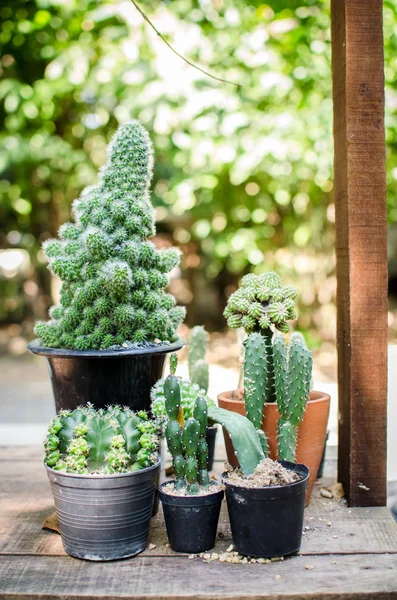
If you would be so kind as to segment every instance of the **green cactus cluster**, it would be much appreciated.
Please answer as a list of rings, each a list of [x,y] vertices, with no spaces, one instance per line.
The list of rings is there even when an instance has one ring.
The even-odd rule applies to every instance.
[[[188,357],[189,377],[192,383],[196,384],[207,393],[209,385],[209,368],[205,358],[208,336],[208,335],[203,326],[195,326],[191,331],[188,349]]]
[[[243,416],[218,407],[212,399],[204,395],[204,391],[187,379],[182,379],[176,376],[177,360],[176,354],[172,354],[170,359],[171,375],[165,380],[159,380],[152,389],[152,404],[151,409],[158,426],[165,430],[168,444],[171,453],[174,446],[173,437],[180,438],[180,428],[176,425],[169,425],[170,419],[177,422],[183,430],[186,421],[197,418],[197,399],[204,400],[207,407],[207,416],[210,424],[221,424],[227,431],[231,439],[242,470],[245,475],[251,475],[257,466],[265,457],[262,445],[263,439],[267,442],[263,432],[256,431],[250,420]],[[173,462],[175,473],[180,480],[179,486],[183,485],[185,474],[185,461],[177,457]],[[175,452],[181,448],[177,439]],[[174,408],[167,408],[167,397],[169,406],[175,404]],[[204,443],[200,441],[200,446],[204,451]],[[177,412],[175,406],[179,407]]]
[[[44,445],[45,451],[45,463],[55,470],[66,473],[79,474],[101,473],[106,474],[124,473],[137,471],[155,464],[158,460],[159,436],[157,427],[144,411],[135,413],[128,408],[121,408],[117,406],[112,406],[105,409],[95,409],[91,404],[71,411],[61,411],[57,417],[51,421]]]
[[[244,397],[247,416],[257,430],[265,453],[266,447],[263,433],[260,429],[262,421],[265,402],[269,402],[270,394],[275,395],[280,416],[278,427],[278,459],[293,461],[295,456],[297,428],[302,420],[310,390],[312,367],[312,356],[305,343],[303,336],[299,333],[292,334],[288,346],[284,335],[276,333],[271,341],[270,353],[266,344],[266,338],[259,333],[253,333],[245,340],[244,387]],[[268,385],[268,370],[270,362],[272,370],[272,391]]]
[[[278,425],[278,456],[280,460],[294,461],[296,450],[297,429],[303,418],[306,405],[309,397],[312,373],[312,354],[308,349],[301,334],[291,334],[290,342],[288,347],[284,336],[276,335],[273,344],[273,352],[276,378],[275,383],[278,409],[280,414]]]
[[[80,350],[105,349],[126,344],[176,341],[176,329],[185,316],[185,308],[175,305],[175,297],[165,292],[168,281],[168,273],[179,263],[180,251],[175,248],[158,249],[147,239],[155,233],[154,211],[150,201],[149,187],[152,175],[153,157],[152,145],[147,130],[137,121],[132,121],[118,129],[109,147],[107,162],[100,174],[99,183],[86,189],[73,205],[74,222],[65,223],[59,230],[59,238],[46,241],[43,246],[51,272],[62,280],[60,304],[50,309],[50,321],[36,323],[35,332],[42,344],[48,347]]]
[[[283,286],[279,277],[275,272],[268,272],[260,275],[250,274],[243,277],[240,288],[229,297],[224,313],[230,328],[236,328],[243,327],[248,335],[254,332],[269,332],[273,327],[284,333],[288,333],[289,327],[287,322],[296,318],[295,309],[296,289],[289,285]]]
[[[207,488],[209,484],[209,477],[207,469],[208,453],[208,446],[206,440],[206,432],[208,421],[208,410],[207,403],[204,397],[200,396],[196,398],[192,417],[185,418],[182,407],[179,381],[175,374],[170,374],[165,381],[164,385],[165,401],[165,406],[168,418],[165,432],[168,448],[173,458],[173,465],[175,476],[175,485],[176,489],[186,488],[186,493],[190,495],[197,494],[201,488]]]
[[[277,402],[280,415],[278,427],[278,459],[294,461],[296,449],[297,428],[303,417],[310,390],[312,367],[312,353],[307,349],[303,336],[299,333],[292,333],[288,347],[284,334],[290,330],[287,321],[296,317],[294,307],[297,291],[291,286],[283,286],[278,275],[272,271],[261,275],[248,275],[243,278],[241,286],[230,298],[224,313],[230,327],[243,327],[248,335],[244,343],[244,397],[247,417],[256,429],[264,454],[267,455],[267,444],[266,437],[261,428],[265,403]]]
[[[203,396],[209,406],[215,405],[214,401],[207,396],[204,390],[195,383],[188,379],[184,379],[178,376],[178,380],[180,389],[181,403],[185,417],[189,418],[193,416],[195,401],[198,396]],[[154,417],[161,423],[168,419],[165,406],[165,398],[164,389],[165,379],[163,378],[158,380],[151,390],[151,410]]]

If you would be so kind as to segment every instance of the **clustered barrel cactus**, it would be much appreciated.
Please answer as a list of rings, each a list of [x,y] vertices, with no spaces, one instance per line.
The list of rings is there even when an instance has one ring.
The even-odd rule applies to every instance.
[[[191,331],[188,349],[188,355],[189,377],[192,382],[204,390],[204,393],[207,393],[209,385],[209,368],[205,358],[208,335],[203,326],[196,326]]]
[[[175,476],[175,485],[176,489],[186,488],[186,494],[197,494],[201,488],[207,488],[209,484],[209,477],[207,469],[208,453],[208,446],[206,440],[206,432],[208,421],[208,409],[206,399],[198,395],[195,401],[193,416],[185,419],[181,402],[179,380],[172,372],[164,382],[165,404],[168,420],[166,427],[166,437],[168,448],[173,458],[173,465]]]
[[[129,409],[116,406],[96,410],[93,406],[89,405],[70,411],[61,411],[57,417],[51,421],[45,443],[45,463],[50,467],[58,471],[76,474],[100,473],[111,474],[137,471],[155,464],[158,460],[159,437],[157,428],[144,411],[135,413]]]
[[[50,321],[36,323],[35,333],[46,347],[82,350],[105,349],[126,344],[175,341],[176,329],[185,316],[185,308],[175,305],[175,298],[164,291],[168,283],[168,274],[179,262],[180,252],[175,248],[159,250],[147,239],[155,233],[154,213],[150,200],[149,186],[151,181],[153,160],[152,144],[145,128],[137,121],[133,121],[118,129],[109,147],[107,163],[101,172],[99,183],[86,189],[73,205],[75,222],[66,223],[60,228],[59,239],[49,239],[43,247],[48,258],[50,270],[62,280],[60,305],[50,308]]]
[[[278,434],[278,459],[293,461],[295,456],[297,428],[302,419],[309,395],[312,369],[312,357],[301,334],[293,333],[288,347],[285,338],[279,331],[285,333],[289,331],[289,326],[286,321],[295,318],[294,301],[298,292],[291,286],[283,286],[277,274],[271,272],[261,275],[248,275],[243,278],[241,288],[230,297],[224,313],[231,327],[244,327],[248,336],[244,343],[245,348],[244,369],[244,398],[247,416],[257,431],[264,454],[268,454],[266,437],[261,429],[265,402],[277,402],[280,415]]]

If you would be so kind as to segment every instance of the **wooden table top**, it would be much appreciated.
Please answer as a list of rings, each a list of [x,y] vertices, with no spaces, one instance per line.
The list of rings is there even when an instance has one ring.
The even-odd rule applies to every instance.
[[[54,510],[50,488],[42,462],[41,448],[2,447],[0,451],[0,600],[79,599],[189,599],[244,599],[322,599],[337,600],[349,598],[379,600],[397,598],[397,526],[387,508],[348,508],[342,500],[324,498],[320,494],[320,485],[331,485],[336,460],[327,460],[326,478],[315,486],[312,499],[305,513],[305,526],[300,555],[267,564],[239,564],[208,562],[199,557],[192,559],[172,551],[167,545],[167,538],[161,512],[152,522],[150,541],[152,547],[135,558],[108,563],[93,563],[72,558],[66,555],[59,535],[42,529],[43,520]],[[232,543],[226,509],[224,505],[221,515],[216,546],[213,552],[222,553]],[[215,463],[215,471],[221,472],[222,460]]]

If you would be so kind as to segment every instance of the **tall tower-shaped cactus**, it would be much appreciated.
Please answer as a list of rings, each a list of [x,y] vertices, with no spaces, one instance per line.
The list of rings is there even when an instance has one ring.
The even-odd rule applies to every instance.
[[[280,415],[278,426],[278,456],[280,460],[294,461],[296,451],[297,429],[303,418],[304,412],[309,395],[312,371],[312,355],[304,343],[303,337],[299,334],[292,334],[288,348],[284,336],[280,335],[274,337],[273,348],[275,371],[275,384],[278,408]]]
[[[205,358],[208,335],[203,326],[196,326],[191,331],[188,349],[188,357],[189,377],[192,383],[196,384],[207,393],[209,385],[209,368]]]
[[[156,232],[149,190],[152,175],[153,157],[152,145],[146,129],[136,120],[119,128],[109,146],[107,162],[102,171],[97,185],[86,189],[73,205],[75,221],[64,224],[60,229],[59,238],[45,241],[44,250],[49,260],[49,269],[62,280],[60,304],[50,309],[51,321],[36,323],[35,332],[46,347],[83,350],[104,349],[127,342],[138,343],[157,340],[172,341],[176,339],[176,328],[186,315],[184,308],[176,306],[174,297],[164,291],[168,283],[167,273],[179,262],[179,252],[175,247],[158,251],[148,238]]]
[[[207,469],[208,453],[208,448],[206,440],[206,432],[208,421],[208,409],[206,400],[200,396],[196,397],[193,416],[185,420],[181,403],[179,380],[172,371],[165,381],[164,386],[165,404],[168,420],[166,427],[166,434],[167,446],[173,458],[173,465],[175,476],[175,485],[176,489],[186,488],[187,494],[198,494],[200,486],[206,488],[209,484],[209,478]],[[172,363],[173,372],[176,366]]]

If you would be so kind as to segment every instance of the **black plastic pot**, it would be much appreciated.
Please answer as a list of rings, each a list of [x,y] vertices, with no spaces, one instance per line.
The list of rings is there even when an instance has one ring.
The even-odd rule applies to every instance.
[[[128,406],[134,410],[143,410],[150,411],[150,389],[162,375],[166,354],[183,348],[184,342],[180,340],[172,344],[120,350],[83,351],[51,349],[38,346],[36,341],[29,343],[28,348],[32,353],[43,356],[47,359],[57,412],[63,409],[73,409],[90,401],[97,408],[101,408],[111,404],[118,404],[122,406]]]
[[[283,556],[295,553],[299,550],[301,543],[306,491],[308,484],[309,470],[305,465],[292,463],[285,461],[279,461],[283,466],[299,475],[301,479],[293,483],[281,486],[277,486],[250,488],[239,486],[229,483],[225,473],[223,477],[226,488],[226,494],[233,542],[236,550],[242,554],[254,557],[264,557]]]
[[[217,430],[218,430],[217,426],[212,426],[207,428],[206,433],[206,439],[208,447],[208,453],[207,470],[212,470],[213,466],[215,451],[216,440]]]
[[[162,503],[168,537],[171,548],[177,552],[192,553],[204,552],[214,547],[217,528],[222,500],[224,495],[223,488],[212,494],[200,496],[175,496],[165,493],[162,489],[170,482],[166,482],[160,487],[159,494]]]
[[[157,464],[137,472],[112,475],[76,475],[58,472],[46,466],[54,498],[64,550],[70,555],[78,558],[95,561],[107,561],[134,556],[146,549],[152,512],[156,480],[160,466],[160,460]]]

